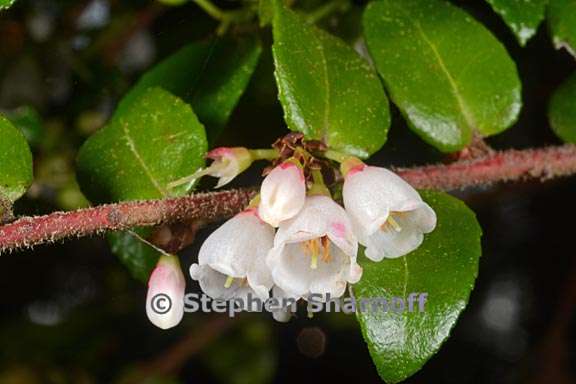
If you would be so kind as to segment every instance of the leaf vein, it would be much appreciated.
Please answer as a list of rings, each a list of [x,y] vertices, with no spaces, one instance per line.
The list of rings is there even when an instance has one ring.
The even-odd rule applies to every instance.
[[[465,120],[469,127],[474,130],[476,127],[475,119],[472,115],[467,106],[456,81],[449,71],[437,48],[434,44],[428,37],[418,21],[412,21],[425,43],[429,46],[435,57],[439,67],[446,77],[451,88],[453,94]]]
[[[329,133],[330,100],[331,89],[330,84],[329,77],[328,66],[324,49],[321,40],[317,38],[320,53],[323,72],[324,76],[323,77],[324,84],[326,91],[326,96],[325,100],[323,125],[322,134],[323,138],[325,142],[327,141],[325,136],[328,131]]]
[[[122,124],[123,133],[127,143],[128,147],[150,180],[153,186],[159,191],[162,196],[167,196],[167,192],[162,188],[158,182],[154,177],[138,151],[134,142],[130,136],[130,132],[126,124]]]

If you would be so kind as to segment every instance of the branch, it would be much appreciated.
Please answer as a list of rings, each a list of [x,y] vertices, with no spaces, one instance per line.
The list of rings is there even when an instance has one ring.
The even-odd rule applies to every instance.
[[[151,226],[191,219],[199,219],[211,221],[227,218],[242,210],[256,191],[252,189],[238,189],[223,192],[203,193],[179,198],[110,204],[69,212],[58,212],[43,216],[33,217],[25,217],[0,227],[0,253],[11,250],[28,247],[75,236],[79,237],[111,231],[123,230],[136,226]],[[409,168],[401,168],[394,170],[416,188],[451,190],[490,184],[495,182],[534,179],[544,180],[567,175],[576,174],[576,145],[564,145],[538,149],[501,151],[488,153],[484,156],[461,160],[448,164],[440,164]]]
[[[395,168],[396,172],[416,188],[426,189],[453,190],[476,186],[483,186],[492,184],[496,182],[506,182],[531,179],[538,179],[542,181],[558,177],[576,174],[576,145],[564,145],[562,146],[553,146],[537,149],[499,151],[488,153],[484,156],[460,160],[446,165],[440,164],[409,168]]]
[[[42,216],[26,217],[0,227],[0,253],[9,250],[29,247],[70,237],[79,237],[111,231],[125,230],[135,226],[152,226],[162,223],[169,223],[194,218],[201,218],[207,221],[223,219],[231,216],[243,209],[255,193],[253,189],[239,189],[221,192],[196,194],[191,196],[161,200],[138,201],[104,205],[68,212],[57,212]]]

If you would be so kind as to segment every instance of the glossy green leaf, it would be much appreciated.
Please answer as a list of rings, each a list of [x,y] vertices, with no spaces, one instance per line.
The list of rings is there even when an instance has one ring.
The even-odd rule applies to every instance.
[[[572,55],[576,57],[576,1],[572,0],[550,0],[548,15],[548,20],[554,44],[557,49],[564,48],[568,50]]]
[[[284,109],[286,122],[291,130],[302,132],[307,138],[324,140],[327,145],[338,150],[362,157],[366,157],[380,149],[385,142],[390,121],[388,102],[379,79],[368,63],[343,41],[309,24],[300,16],[282,6],[280,1],[276,1],[274,5],[275,13],[273,24],[275,75],[279,91],[279,98]]]
[[[576,143],[576,73],[575,73],[555,91],[551,99],[548,112],[550,124],[554,132],[563,140],[570,143]]]
[[[24,194],[30,185],[33,179],[32,156],[26,139],[19,129],[13,126],[11,122],[2,116],[0,116],[0,199],[6,199],[13,202]]]
[[[81,148],[78,159],[78,177],[82,189],[92,202],[97,202],[148,199],[182,195],[187,192],[187,187],[169,190],[166,184],[192,173],[204,164],[204,156],[207,150],[207,142],[204,129],[189,105],[161,88],[148,88],[128,106],[119,111],[109,124],[90,138]],[[129,233],[118,233],[109,236],[112,249],[137,279],[145,280],[157,261],[158,252],[154,250]]]
[[[487,0],[495,11],[501,16],[509,27],[513,32],[521,45],[525,45],[528,40],[535,34],[540,23],[544,20],[547,6],[549,0]]]
[[[124,97],[114,115],[114,119],[124,115],[150,87],[160,87],[169,91],[191,104],[199,119],[206,126],[209,139],[213,142],[226,123],[238,101],[246,88],[259,60],[261,49],[259,41],[254,38],[216,40],[187,45],[145,73],[137,83]],[[147,245],[128,233],[119,233],[108,237],[113,249],[137,278],[145,279],[155,264],[158,253]],[[149,191],[135,191],[130,197],[139,199],[150,197]],[[187,159],[199,159],[192,152]],[[171,191],[180,195],[184,190]],[[190,168],[185,174],[190,174],[194,170]]]
[[[89,138],[80,150],[78,158],[78,171],[79,181],[83,191],[92,202],[104,202],[128,200],[150,199],[182,194],[186,191],[186,187],[168,191],[167,184],[192,173],[204,164],[204,156],[207,150],[207,144],[204,129],[191,108],[181,100],[161,88],[149,88],[128,107],[124,109],[105,127]]]
[[[17,0],[0,0],[0,11],[11,7],[15,2]]]
[[[373,360],[382,379],[388,383],[397,383],[417,372],[449,336],[450,332],[467,303],[477,275],[479,258],[481,254],[481,230],[473,212],[457,199],[441,192],[423,192],[422,196],[437,213],[438,221],[437,228],[425,237],[423,244],[415,251],[406,256],[395,259],[386,259],[377,263],[362,257],[363,275],[359,283],[354,286],[355,299],[370,298],[384,298],[389,300],[395,297],[406,299],[411,293],[427,293],[427,299],[421,313],[416,301],[412,312],[377,311],[357,313],[362,332]]]
[[[365,38],[370,52],[392,98],[408,121],[410,127],[426,141],[444,152],[457,151],[470,143],[474,131],[483,136],[496,134],[511,126],[517,118],[521,107],[521,86],[516,67],[503,46],[489,31],[463,11],[443,0],[380,0],[369,4],[365,12],[363,22]]]
[[[143,75],[137,83],[124,97],[118,108],[118,113],[132,104],[144,91],[150,87],[156,86],[164,88],[190,104],[200,120],[207,128],[207,133],[210,141],[214,141],[227,121],[248,84],[258,62],[261,52],[261,47],[259,41],[253,38],[239,39],[215,40],[207,42],[189,44],[154,67]]]

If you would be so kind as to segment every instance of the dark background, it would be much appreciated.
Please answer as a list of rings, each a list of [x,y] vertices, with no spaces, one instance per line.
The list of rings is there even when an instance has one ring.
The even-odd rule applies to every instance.
[[[236,320],[202,314],[187,315],[178,328],[163,332],[149,323],[144,312],[146,286],[132,278],[99,237],[70,241],[0,256],[1,313],[0,318],[0,383],[90,383],[131,382],[169,383],[282,383],[318,381],[375,383],[380,381],[352,316],[325,314],[309,319],[302,315],[288,324],[275,323],[268,315],[243,315]],[[77,24],[92,1],[21,1],[0,16],[0,109],[6,113],[27,115],[22,106],[34,108],[40,119],[28,126],[35,159],[35,184],[17,206],[17,214],[38,214],[60,209],[72,209],[86,204],[74,181],[74,156],[79,145],[106,121],[121,96],[146,68],[188,42],[209,37],[217,25],[192,3],[173,8],[147,1],[97,1],[110,11],[90,29]],[[498,185],[456,192],[477,214],[484,231],[480,273],[469,303],[446,344],[408,383],[567,383],[576,381],[575,343],[576,271],[573,248],[576,212],[575,177],[541,183],[533,182]],[[523,84],[524,106],[518,123],[506,132],[487,141],[497,149],[533,147],[559,143],[547,124],[546,111],[549,95],[574,70],[574,60],[566,51],[554,51],[545,24],[525,48],[520,48],[502,20],[482,1],[455,1],[488,27],[503,42],[517,64]],[[264,147],[287,132],[273,82],[269,45],[265,45],[264,57],[218,144]],[[397,111],[393,109],[393,124],[387,145],[370,161],[374,164],[406,166],[443,160],[442,155],[419,140],[405,125]],[[357,34],[361,2],[355,4],[349,13],[325,19],[323,26],[351,41]],[[194,259],[199,245],[212,228],[200,231],[196,242],[181,255],[185,270]],[[258,168],[241,177],[235,185],[255,185],[260,178]],[[269,29],[260,31],[265,42],[271,42]],[[320,2],[299,2],[298,6],[312,8]],[[235,8],[235,2],[221,2],[223,8]],[[188,278],[189,292],[197,289]]]

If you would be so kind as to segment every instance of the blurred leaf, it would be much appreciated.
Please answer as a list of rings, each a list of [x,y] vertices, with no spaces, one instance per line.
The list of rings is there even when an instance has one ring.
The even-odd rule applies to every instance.
[[[89,138],[80,149],[78,160],[78,170],[79,182],[83,191],[92,202],[103,202],[160,198],[172,195],[180,195],[186,192],[186,187],[168,191],[167,184],[192,173],[204,164],[204,156],[207,150],[207,144],[204,129],[191,108],[180,99],[159,88],[150,88],[142,93],[131,105],[119,111],[116,117],[106,126]]]
[[[212,143],[223,128],[248,84],[260,57],[261,51],[260,43],[256,38],[244,39],[215,39],[211,42],[195,43],[188,45],[166,59],[144,74],[134,87],[127,93],[119,105],[117,113],[122,113],[123,109],[130,107],[138,97],[150,87],[155,86],[164,88],[190,104],[200,120],[207,128],[208,137]]]
[[[414,306],[414,311],[393,312],[377,311],[356,313],[372,358],[382,379],[388,383],[397,383],[417,372],[445,341],[467,303],[477,275],[479,258],[481,254],[481,229],[473,212],[457,199],[441,192],[423,191],[423,197],[437,213],[438,227],[426,237],[420,248],[406,256],[395,259],[385,259],[377,264],[362,257],[363,276],[360,282],[354,286],[355,298],[406,298],[412,293],[428,293],[423,313],[418,311],[418,301]]]
[[[203,355],[207,365],[220,382],[230,384],[264,384],[271,383],[277,367],[278,358],[272,335],[271,322],[253,319],[249,322],[244,322],[238,331],[216,341]]]
[[[8,199],[13,202],[24,194],[32,182],[33,178],[32,155],[25,137],[18,129],[14,127],[10,121],[0,115],[0,198]]]
[[[387,99],[377,75],[366,61],[341,40],[307,23],[304,19],[293,12],[284,8],[279,0],[274,3],[275,13],[273,25],[274,39],[273,49],[276,81],[279,89],[279,97],[284,109],[286,122],[291,130],[302,132],[310,139],[321,139],[332,148],[365,158],[380,149],[386,140],[390,119]]]
[[[566,142],[572,143],[576,143],[576,73],[575,73],[555,91],[551,99],[549,106],[548,113],[551,126],[556,135]]]
[[[258,0],[258,9],[259,23],[260,27],[264,27],[271,23],[273,18],[274,13],[274,9],[272,4],[272,0]]]
[[[399,107],[411,127],[427,142],[445,152],[457,151],[470,143],[474,131],[486,137],[498,133],[511,126],[517,118],[521,107],[521,86],[515,65],[502,45],[490,32],[463,11],[442,0],[381,0],[369,4],[364,15],[363,25],[368,48],[395,104]]]
[[[157,0],[161,3],[168,6],[179,6],[184,4],[189,0]]]
[[[157,263],[159,256],[159,252],[140,240],[132,234],[128,232],[114,232],[107,235],[112,252],[118,256],[123,264],[128,268],[134,278],[145,283]],[[152,231],[148,228],[141,228],[133,230],[145,239]]]
[[[501,16],[509,27],[514,33],[519,42],[523,46],[535,34],[540,23],[544,20],[546,8],[549,0],[487,0],[495,11]]]
[[[6,9],[10,7],[14,4],[16,0],[0,0],[0,10],[2,10]]]
[[[204,164],[204,156],[207,150],[207,143],[203,127],[190,107],[178,98],[160,88],[149,88],[129,105],[120,110],[109,124],[87,140],[80,150],[78,158],[78,178],[82,189],[92,202],[104,202],[128,200],[150,199],[182,195],[187,192],[187,186],[169,191],[166,186],[169,182],[191,174]],[[109,236],[111,247],[136,278],[146,280],[158,257],[158,253],[135,237],[126,233],[118,233]]]
[[[564,48],[568,50],[576,58],[576,2],[573,0],[550,0],[548,15],[548,20],[554,44],[557,49]]]
[[[38,146],[42,141],[44,133],[41,117],[33,107],[28,106],[24,106],[6,113],[6,116],[12,123],[14,125],[21,130],[24,135],[31,146]]]

